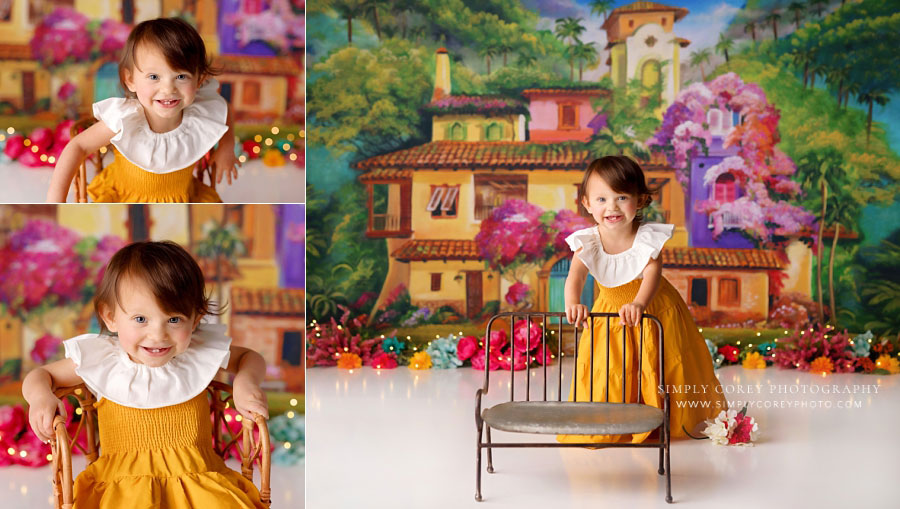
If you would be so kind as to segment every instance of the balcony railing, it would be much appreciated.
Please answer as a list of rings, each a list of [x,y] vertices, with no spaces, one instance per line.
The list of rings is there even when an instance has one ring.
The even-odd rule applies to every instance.
[[[721,216],[723,228],[728,229],[741,227],[741,221],[739,216],[731,212],[721,211],[723,212],[714,212],[709,215],[709,220],[708,225],[709,229],[713,229],[715,226],[715,220],[716,216]]]
[[[400,216],[395,214],[372,214],[373,224],[373,231],[400,231]]]

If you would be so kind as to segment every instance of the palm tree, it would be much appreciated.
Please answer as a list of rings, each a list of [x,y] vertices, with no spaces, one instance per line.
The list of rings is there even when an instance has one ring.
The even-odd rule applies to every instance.
[[[574,81],[574,46],[581,43],[579,36],[585,31],[585,27],[581,24],[582,18],[566,17],[568,18],[560,18],[556,19],[555,33],[556,37],[565,43],[567,39],[570,41],[567,50],[566,55],[570,65],[570,81]]]
[[[810,0],[809,2],[811,7],[815,7],[817,10],[817,15],[822,18],[822,11],[823,5],[827,5],[829,2],[826,0]]]
[[[781,15],[777,11],[773,11],[773,12],[767,15],[764,19],[764,21],[771,22],[773,31],[774,39],[776,41],[778,40],[777,29],[777,22],[781,19]]]
[[[866,147],[868,148],[869,144],[873,117],[873,103],[876,103],[881,106],[885,106],[890,100],[887,94],[882,90],[870,90],[859,95],[858,98],[861,103],[867,103],[868,108],[866,138]]]
[[[605,22],[609,14],[612,9],[614,4],[614,0],[590,0],[589,4],[591,7],[591,13],[596,14],[603,17],[603,22]]]
[[[756,22],[752,20],[749,21],[745,23],[744,31],[745,33],[749,31],[751,32],[752,40],[753,38],[754,43],[756,43]]]
[[[525,68],[529,68],[533,67],[537,60],[537,58],[532,52],[528,51],[524,51],[519,54],[516,64],[519,67]]]
[[[194,251],[197,257],[211,262],[214,268],[213,280],[216,286],[216,292],[217,304],[220,310],[223,303],[222,296],[222,284],[226,281],[222,274],[228,266],[237,267],[237,257],[246,254],[246,245],[236,225],[212,220],[203,226],[204,237],[197,244]]]
[[[487,69],[487,74],[490,75],[491,73],[491,59],[498,54],[497,48],[492,41],[486,41],[484,46],[481,47],[478,51],[479,56],[481,56],[485,58]]]
[[[801,14],[807,10],[806,6],[802,3],[798,1],[794,1],[788,6],[788,10],[789,10],[794,14],[796,27],[799,31],[800,26]]]
[[[372,14],[374,28],[375,28],[377,37],[380,40],[382,36],[378,11],[379,6],[386,3],[385,0],[365,0],[365,7],[369,9]]]
[[[733,41],[724,34],[726,33],[720,33],[718,42],[715,46],[715,50],[719,53],[723,53],[726,59],[726,63],[730,62],[729,61],[729,52],[733,47]]]
[[[352,45],[352,25],[353,19],[361,16],[364,11],[364,0],[335,0],[332,5],[334,9],[338,14],[340,18],[347,20],[347,25],[348,45]]]
[[[505,40],[501,40],[496,46],[499,53],[503,55],[503,64],[505,68],[508,65],[507,62],[508,53],[514,49],[510,42]]]
[[[595,43],[580,43],[574,47],[573,53],[573,57],[579,61],[579,81],[583,81],[583,68],[585,63],[590,64],[596,61],[599,55]]]
[[[709,48],[704,48],[706,49],[696,51],[691,53],[690,60],[690,64],[693,66],[697,66],[700,68],[702,79],[702,81],[706,82],[705,73],[703,67],[703,63],[709,63],[711,53]]]

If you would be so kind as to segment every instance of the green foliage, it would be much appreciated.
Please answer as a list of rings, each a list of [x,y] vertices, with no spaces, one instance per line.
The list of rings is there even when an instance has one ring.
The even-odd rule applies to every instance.
[[[613,89],[611,99],[594,99],[593,107],[607,115],[607,125],[596,133],[587,144],[589,150],[598,157],[605,155],[623,154],[638,160],[647,161],[651,156],[643,141],[649,139],[662,124],[656,113],[662,104],[662,89],[664,82],[661,75],[660,81],[653,87],[644,87],[638,79],[631,80],[626,87]]]
[[[862,285],[861,294],[873,317],[864,327],[870,329],[878,335],[894,335],[900,332],[900,283],[896,277],[900,270],[900,229],[898,229],[876,246],[861,248],[856,262],[864,268],[865,274]]]
[[[425,141],[423,133],[427,132],[426,119],[419,113],[419,108],[426,103],[432,90],[433,62],[433,51],[399,39],[391,39],[377,49],[369,50],[347,47],[333,53],[323,62],[313,65],[313,70],[321,75],[308,90],[309,143],[323,145],[337,153],[354,151],[365,157],[393,150],[405,144]]]
[[[382,239],[368,239],[365,235],[368,217],[366,189],[354,181],[345,184],[335,193],[329,196],[319,192],[312,183],[307,186],[307,238],[314,241],[307,241],[307,296],[308,316],[321,321],[340,314],[340,306],[352,307],[363,294],[369,292],[379,293],[387,271],[387,249]],[[373,205],[376,209],[382,205],[385,197],[376,195]],[[353,309],[357,312],[364,312],[368,309]],[[370,300],[369,307],[375,300]]]

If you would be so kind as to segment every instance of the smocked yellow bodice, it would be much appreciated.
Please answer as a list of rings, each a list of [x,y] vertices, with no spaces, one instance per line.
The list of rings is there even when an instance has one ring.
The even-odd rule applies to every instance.
[[[168,173],[160,174],[147,171],[136,165],[123,156],[116,148],[112,147],[115,159],[92,179],[87,189],[89,195],[94,202],[162,203],[212,202],[220,203],[221,199],[214,189],[199,181],[193,174],[194,165]]]

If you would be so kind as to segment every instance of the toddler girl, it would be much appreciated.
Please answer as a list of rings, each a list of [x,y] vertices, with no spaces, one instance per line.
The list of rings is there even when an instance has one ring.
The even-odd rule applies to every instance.
[[[224,335],[224,326],[201,323],[211,305],[205,294],[203,273],[190,254],[173,242],[142,242],[129,245],[114,254],[107,267],[93,302],[103,333],[83,335],[64,341],[66,358],[32,370],[23,381],[23,394],[29,405],[29,420],[32,430],[44,442],[53,438],[52,421],[58,409],[64,415],[63,403],[52,394],[55,389],[84,383],[96,398],[102,455],[78,476],[74,484],[74,508],[169,507],[265,508],[254,484],[228,467],[212,448],[210,408],[205,389],[220,368],[234,374],[233,396],[236,409],[248,419],[255,413],[268,417],[266,398],[260,387],[266,364],[258,352],[231,345],[231,339]]]
[[[47,196],[47,202],[64,202],[76,170],[86,157],[111,142],[115,159],[94,177],[86,190],[94,202],[222,202],[216,192],[192,174],[196,162],[218,143],[210,161],[217,183],[227,174],[229,184],[237,175],[232,120],[225,100],[217,93],[218,82],[210,77],[218,72],[211,68],[202,39],[192,26],[178,18],[160,18],[139,23],[130,33],[119,66],[120,83],[127,97],[106,99],[93,105],[93,114],[99,121],[73,138],[65,147],[54,170]]]
[[[579,192],[579,201],[596,222],[596,226],[574,232],[566,240],[574,253],[565,286],[565,308],[568,321],[577,324],[587,320],[589,310],[578,301],[589,272],[596,280],[600,287],[592,312],[619,313],[619,320],[610,320],[609,365],[609,402],[622,402],[622,327],[626,327],[626,402],[638,403],[637,375],[642,376],[641,393],[644,403],[663,408],[663,394],[659,392],[657,331],[655,324],[644,327],[642,373],[638,373],[639,329],[632,327],[639,324],[644,312],[657,316],[664,327],[665,379],[666,386],[680,388],[670,392],[670,429],[673,437],[685,437],[683,427],[689,430],[728,407],[715,373],[707,347],[684,301],[676,290],[661,274],[662,265],[659,255],[664,244],[673,234],[674,224],[643,223],[640,210],[653,200],[641,168],[626,156],[606,156],[592,162],[586,170]],[[606,318],[593,319],[595,344],[594,355],[594,401],[606,401]],[[575,381],[579,402],[590,398],[590,331],[586,329],[579,344]],[[643,442],[651,433],[633,435],[591,436],[558,436],[560,442]]]

